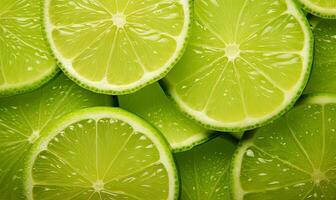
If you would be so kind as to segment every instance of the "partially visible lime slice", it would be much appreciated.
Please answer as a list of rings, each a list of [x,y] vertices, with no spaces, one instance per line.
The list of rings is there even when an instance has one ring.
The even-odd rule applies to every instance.
[[[313,40],[310,27],[305,17],[292,0],[269,0],[263,1],[241,0],[234,1],[228,0],[217,1],[195,0],[195,20],[189,46],[181,60],[168,75],[164,81],[166,89],[184,112],[207,127],[212,129],[226,131],[240,131],[260,126],[281,115],[293,105],[302,92],[307,82],[309,75],[312,58],[312,48]]]
[[[159,130],[160,130],[168,141],[173,151],[175,152],[188,150],[197,145],[209,139],[213,133],[213,132],[201,127],[191,120],[185,117],[166,96],[158,83],[156,83],[145,88],[133,94],[118,97],[120,106],[142,117],[154,125]]]
[[[315,39],[314,62],[311,76],[307,86],[304,93],[326,93],[324,92],[332,93],[336,93],[336,58],[335,54],[336,50],[336,20],[327,20],[315,17],[312,17],[310,21],[313,26],[313,30]]]
[[[145,1],[131,0],[127,1],[123,0],[69,0],[45,0],[45,6],[44,11],[47,36],[55,55],[62,64],[61,67],[70,78],[86,88],[98,92],[112,94],[121,94],[130,93],[162,78],[173,66],[183,53],[190,23],[190,15],[189,0],[149,0]]]
[[[42,33],[42,22],[40,10],[41,8],[41,0],[1,0],[0,3],[0,96],[5,96],[25,92],[37,88],[51,79],[56,74],[57,70],[56,63],[49,52],[49,48],[47,46]]]
[[[103,95],[99,95],[83,89],[78,86],[64,76],[60,75],[45,86],[33,92],[17,96],[4,98],[0,98],[0,187],[0,199],[9,200],[22,198],[22,179],[23,161],[27,154],[27,152],[39,137],[44,130],[57,119],[69,112],[83,108],[95,106],[111,105],[111,97]]]
[[[242,142],[234,157],[232,167],[233,189],[234,199],[258,200],[261,199],[284,199],[288,200],[307,199],[336,199],[336,153],[335,149],[336,141],[336,95],[318,95],[309,97],[305,99],[291,111],[281,118],[268,126],[258,129],[250,138]]]
[[[179,153],[175,156],[181,177],[181,183],[182,187],[181,192],[181,200],[230,200],[230,189],[229,168],[235,147],[236,143],[232,140],[224,137],[218,137],[206,143],[196,147],[190,151]]]
[[[336,18],[336,0],[298,0],[303,6],[305,10],[317,16],[324,18]]]
[[[62,119],[53,127],[46,131],[48,135],[35,145],[29,156],[25,172],[26,176],[25,184],[26,188],[26,194],[29,200],[78,199],[111,199],[152,200],[170,200],[177,199],[178,191],[178,181],[176,168],[168,145],[156,129],[140,118],[119,108],[98,107],[85,109],[68,115]]]

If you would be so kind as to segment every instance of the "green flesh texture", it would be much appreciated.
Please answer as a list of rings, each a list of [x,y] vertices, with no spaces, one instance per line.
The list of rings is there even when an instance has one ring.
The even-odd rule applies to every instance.
[[[23,163],[31,147],[38,139],[44,130],[57,119],[70,112],[83,108],[94,106],[112,105],[112,101],[111,97],[92,93],[81,88],[68,79],[64,75],[60,75],[45,86],[33,92],[17,96],[4,98],[0,98],[0,187],[0,199],[22,199],[22,177]]]
[[[158,83],[155,83],[135,93],[128,95],[118,97],[120,106],[142,117],[154,125],[165,137],[168,141],[173,151],[187,150],[195,145],[208,139],[212,134],[212,132],[205,129],[183,115],[165,94]]]
[[[306,94],[311,93],[336,93],[336,59],[335,55],[336,49],[336,20],[328,20],[314,17],[310,20],[313,25],[313,31],[315,39],[315,49],[314,62],[311,76],[305,91]]]
[[[194,13],[195,19],[189,44],[185,54],[177,65],[168,75],[165,79],[165,83],[170,93],[183,109],[199,121],[215,129],[244,128],[255,125],[274,116],[296,99],[304,87],[309,70],[308,62],[311,56],[308,50],[307,39],[310,35],[307,24],[302,14],[297,11],[295,5],[284,0],[268,0],[264,1],[238,0],[211,1],[201,0],[195,0],[194,5],[195,9]],[[293,17],[295,12],[300,17]],[[220,123],[225,125],[216,125]]]
[[[103,84],[117,86],[126,86],[135,82],[140,81],[144,82],[151,78],[156,78],[154,74],[160,71],[163,72],[162,68],[168,68],[172,62],[170,61],[181,48],[178,43],[185,39],[180,37],[185,28],[185,11],[183,6],[180,1],[160,0],[161,1],[153,0],[142,1],[134,0],[127,1],[121,0],[110,0],[106,1],[96,0],[92,1],[80,0],[75,0],[68,4],[68,0],[49,0],[48,16],[47,17],[50,22],[48,31],[55,49],[60,60],[64,65],[66,70],[71,67],[70,74],[73,76],[79,76],[83,79],[94,82],[99,82]],[[67,60],[70,64],[64,64],[63,60]],[[70,44],[73,48],[68,48]]]
[[[38,86],[51,78],[57,69],[56,63],[50,53],[43,36],[41,22],[42,24],[41,13],[40,14],[41,5],[40,0],[1,0],[0,3],[0,95],[8,95],[29,90]]]
[[[158,148],[163,148],[157,146],[148,135],[138,130],[139,125],[133,126],[124,120],[110,116],[95,117],[96,111],[90,112],[90,115],[74,115],[75,123],[71,119],[59,124],[60,128],[54,129],[55,132],[51,131],[52,138],[47,139],[47,148],[42,150],[37,149],[37,154],[30,168],[32,175],[32,196],[34,200],[54,200],[56,196],[62,199],[88,199],[92,200],[111,199],[129,200],[168,199],[170,186],[168,173],[165,165],[162,163],[170,153],[166,155],[161,155]],[[134,120],[131,117],[126,120]],[[97,108],[100,109],[110,109],[108,108]]]
[[[223,136],[218,137],[206,143],[196,147],[189,151],[176,154],[175,156],[178,168],[180,173],[182,186],[180,200],[230,200],[230,185],[229,170],[230,162],[236,146],[235,142]]]
[[[336,140],[336,97],[317,96],[312,98],[297,106],[282,118],[271,124],[256,131],[248,141],[244,142],[240,150],[238,150],[240,156],[235,156],[234,163],[241,162],[241,165],[233,165],[233,168],[240,168],[240,174],[234,174],[234,185],[240,185],[245,194],[242,198],[235,198],[248,200],[259,199],[269,200],[278,198],[290,200],[303,199],[335,199],[336,195],[336,154],[335,150]],[[234,190],[235,197],[243,195],[241,190]]]

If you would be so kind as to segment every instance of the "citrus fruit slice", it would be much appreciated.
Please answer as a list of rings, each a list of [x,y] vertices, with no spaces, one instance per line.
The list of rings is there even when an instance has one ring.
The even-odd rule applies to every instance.
[[[111,105],[111,97],[103,95],[99,95],[81,88],[68,79],[64,75],[60,75],[45,86],[33,92],[11,97],[3,98],[0,99],[0,187],[0,199],[21,199],[23,194],[22,179],[23,161],[27,154],[26,153],[40,136],[44,129],[66,113],[83,108],[94,106],[98,106]]]
[[[304,9],[310,13],[323,18],[336,18],[336,0],[298,0],[303,6]]]
[[[284,116],[268,126],[259,129],[240,145],[234,156],[232,168],[233,188],[234,199],[246,199],[251,200],[256,199],[284,199],[288,200],[305,199],[336,199],[336,154],[335,150],[336,140],[336,95],[318,95],[306,98],[302,101],[292,110]]]
[[[143,118],[155,126],[164,135],[173,151],[176,152],[188,150],[197,145],[209,139],[214,132],[209,131],[184,116],[167,97],[158,83],[146,87],[135,93],[118,97],[119,101],[119,105],[123,108],[136,114]]]
[[[309,25],[305,17],[292,0],[264,0],[260,1],[242,0],[233,1],[229,0],[217,1],[195,0],[195,20],[189,46],[181,60],[168,75],[164,82],[167,91],[183,111],[196,120],[202,123],[208,128],[225,131],[239,131],[253,128],[262,125],[280,115],[290,108],[301,94],[309,75],[312,58],[312,47],[313,39]]]
[[[55,60],[53,59],[44,39],[42,32],[42,20],[40,12],[41,6],[40,0],[1,0],[0,3],[0,96],[6,96],[24,92],[37,88],[51,79],[57,73],[57,68]]]
[[[310,19],[310,21],[313,27],[313,31],[315,39],[314,58],[314,62],[310,79],[304,93],[336,93],[336,61],[335,57],[336,43],[336,20],[328,20],[314,17]]]
[[[229,168],[236,144],[233,140],[222,136],[220,136],[189,151],[176,154],[175,156],[181,179],[181,200],[230,200],[230,187]]]
[[[157,130],[140,118],[119,108],[99,107],[95,108],[89,108],[70,114],[62,119],[53,127],[48,130],[48,135],[35,145],[30,153],[25,172],[26,176],[26,193],[29,200],[60,199],[121,199],[144,200],[154,199],[167,200],[176,199],[178,194],[178,180],[175,165],[168,145]]]
[[[112,94],[121,94],[130,93],[158,80],[164,76],[171,69],[183,52],[186,43],[190,22],[190,15],[189,0],[155,0],[141,1],[109,0],[105,1],[97,0],[45,0],[45,22],[47,37],[56,56],[61,63],[61,67],[70,78],[86,88],[98,92]]]

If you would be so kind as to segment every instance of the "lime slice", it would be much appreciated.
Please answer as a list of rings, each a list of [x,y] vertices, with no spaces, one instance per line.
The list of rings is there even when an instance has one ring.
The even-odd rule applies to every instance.
[[[70,78],[86,88],[100,93],[117,94],[131,93],[162,78],[173,66],[181,56],[185,48],[190,22],[190,15],[189,0],[150,0],[144,1],[126,0],[72,0],[68,1],[62,0],[46,0],[44,12],[47,36],[54,53],[62,65],[61,67]]]
[[[318,95],[306,98],[297,106],[287,114],[273,123],[265,127],[259,129],[248,139],[244,141],[238,149],[233,159],[232,171],[234,199],[246,199],[251,200],[256,199],[284,199],[288,200],[305,199],[336,199],[336,153],[335,149],[336,141],[336,95]]]
[[[57,70],[56,62],[54,61],[43,37],[41,25],[42,21],[40,12],[41,6],[40,0],[1,0],[0,3],[0,96],[5,96],[25,92],[37,88],[51,79],[56,74]]]
[[[303,6],[304,9],[310,13],[323,18],[336,18],[336,0],[298,0]]]
[[[61,75],[53,80],[44,87],[33,92],[17,96],[4,98],[0,98],[0,187],[0,199],[8,200],[15,199],[21,199],[22,195],[22,179],[23,161],[27,154],[26,153],[40,136],[41,132],[45,129],[57,119],[67,113],[76,110],[92,106],[111,105],[111,98],[104,95],[99,95],[88,91],[81,88],[72,82],[63,75]]]
[[[229,169],[231,158],[235,149],[235,142],[230,139],[222,137],[218,137],[189,151],[176,154],[175,156],[181,177],[181,183],[182,187],[181,192],[181,200],[230,200],[230,186]]]
[[[217,1],[195,0],[195,21],[190,42],[185,54],[181,60],[164,81],[166,89],[184,112],[207,127],[215,130],[232,131],[241,131],[262,125],[287,111],[294,103],[301,93],[308,79],[312,58],[312,46],[313,40],[310,28],[303,13],[297,9],[296,4],[289,0],[273,1],[253,1],[247,0],[231,1],[227,0]]]
[[[62,119],[53,127],[45,132],[49,134],[35,145],[29,156],[26,168],[26,178],[25,183],[28,200],[63,199],[119,199],[144,200],[157,199],[168,200],[177,199],[178,189],[178,183],[177,172],[168,145],[156,129],[140,118],[119,108],[98,107],[85,109],[70,114]]]
[[[203,128],[184,116],[166,96],[158,83],[156,83],[145,88],[133,94],[118,97],[120,106],[125,109],[135,113],[154,125],[165,137],[168,141],[173,151],[176,152],[188,150],[197,145],[208,140],[213,133]]]
[[[313,26],[313,30],[315,39],[314,62],[311,76],[307,86],[304,93],[336,93],[336,59],[335,55],[336,47],[336,20],[327,20],[315,17],[313,17],[310,21]]]

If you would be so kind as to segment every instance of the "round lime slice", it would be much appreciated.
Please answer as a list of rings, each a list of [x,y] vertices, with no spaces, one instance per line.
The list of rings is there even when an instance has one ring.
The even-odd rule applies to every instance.
[[[168,141],[173,151],[176,152],[188,150],[197,145],[208,140],[214,133],[205,129],[183,115],[169,99],[168,99],[158,83],[145,87],[136,93],[118,97],[120,106],[125,109],[137,114],[151,123],[163,134]]]
[[[181,179],[181,200],[230,200],[230,187],[229,168],[231,160],[236,144],[233,140],[225,137],[217,137],[204,144],[200,145],[189,151],[176,154],[175,156]]]
[[[233,159],[232,172],[234,199],[258,200],[261,199],[326,199],[331,200],[336,198],[336,153],[335,149],[336,141],[336,95],[317,95],[306,98],[292,110],[284,116],[268,126],[259,129],[240,145]]]
[[[156,129],[140,118],[119,108],[98,107],[86,109],[70,114],[57,122],[53,127],[45,132],[49,134],[35,145],[30,153],[25,172],[26,176],[25,184],[26,188],[26,194],[29,200],[62,199],[121,199],[144,200],[155,199],[170,200],[177,199],[178,191],[178,181],[176,168],[168,145]]]
[[[41,6],[41,0],[1,0],[0,3],[0,96],[6,96],[24,92],[37,88],[51,79],[57,73],[57,68],[55,60],[53,59],[44,39],[42,32],[42,21],[40,12]]]
[[[303,6],[304,9],[310,13],[323,18],[336,18],[336,0],[298,0]]]
[[[309,75],[312,58],[312,47],[313,39],[309,25],[304,15],[292,0],[270,1],[254,1],[246,0],[230,1],[226,0],[218,1],[195,0],[195,20],[189,45],[184,56],[164,80],[165,88],[183,111],[196,120],[202,123],[208,128],[225,131],[239,131],[253,128],[262,125],[279,116],[289,109],[301,94]]]
[[[21,199],[23,195],[22,180],[23,161],[27,154],[27,152],[39,137],[44,130],[57,119],[69,112],[83,108],[94,106],[98,106],[111,105],[111,97],[103,95],[99,95],[81,88],[68,79],[64,75],[60,75],[45,86],[33,92],[17,96],[9,97],[0,99],[0,187],[0,199],[8,200],[15,199]]]
[[[336,20],[328,20],[314,17],[310,19],[310,21],[313,27],[313,31],[315,39],[314,60],[311,77],[305,90],[305,93],[336,93],[336,59],[335,55],[336,47]]]
[[[45,0],[44,14],[47,37],[56,56],[61,63],[61,67],[70,78],[86,88],[100,93],[117,94],[131,93],[162,78],[171,69],[183,52],[190,23],[190,15],[189,0],[152,0],[142,1],[108,0],[104,1],[98,0]]]

